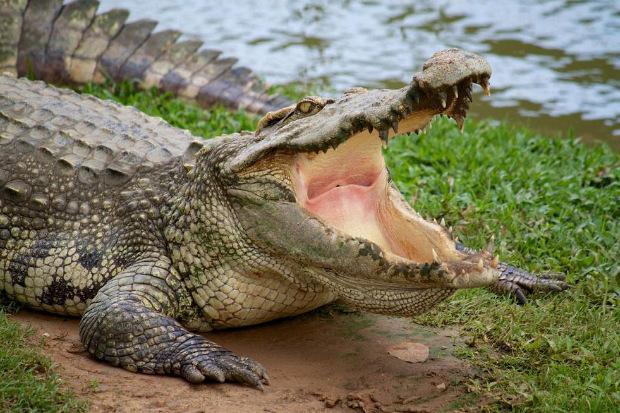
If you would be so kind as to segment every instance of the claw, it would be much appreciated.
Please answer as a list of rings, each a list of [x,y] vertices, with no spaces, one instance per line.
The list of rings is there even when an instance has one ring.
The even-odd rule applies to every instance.
[[[525,295],[519,287],[516,287],[513,292],[517,300],[519,305],[524,305],[527,303],[527,299]]]
[[[195,384],[201,383],[205,380],[205,376],[200,372],[196,366],[192,365],[184,365],[181,371],[181,376],[190,383]]]
[[[267,385],[271,384],[270,383],[270,378],[266,371],[265,370],[262,374],[262,382]]]

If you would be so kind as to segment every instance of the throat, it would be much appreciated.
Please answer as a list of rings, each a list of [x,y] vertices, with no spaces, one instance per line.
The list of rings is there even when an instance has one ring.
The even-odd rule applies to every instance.
[[[365,133],[354,137],[334,150],[329,150],[325,154],[311,155],[303,154],[297,157],[293,169],[293,178],[298,202],[304,209],[330,226],[352,237],[358,237],[371,240],[385,250],[394,250],[382,224],[381,213],[386,198],[387,184],[387,173],[381,151],[380,140],[376,137]]]
[[[389,243],[383,232],[378,213],[381,207],[382,193],[386,190],[381,183],[385,181],[385,176],[380,176],[371,186],[364,186],[352,184],[336,187],[312,199],[306,201],[304,207],[313,214],[320,217],[329,224],[339,230],[353,237],[359,237],[371,240],[383,248],[390,249]]]

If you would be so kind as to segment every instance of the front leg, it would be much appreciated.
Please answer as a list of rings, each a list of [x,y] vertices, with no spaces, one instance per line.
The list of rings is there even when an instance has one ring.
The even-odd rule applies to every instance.
[[[499,278],[494,284],[489,287],[492,291],[498,294],[505,294],[512,295],[517,299],[518,303],[522,305],[526,303],[527,299],[524,291],[546,291],[559,292],[568,289],[569,285],[563,281],[564,275],[559,275],[554,278],[543,276],[538,276],[516,267],[503,263],[499,263],[498,268],[501,274]]]
[[[492,291],[501,295],[513,295],[521,305],[525,304],[527,300],[525,292],[534,291],[547,291],[558,292],[566,290],[570,287],[564,280],[563,275],[552,278],[533,274],[502,262],[497,265],[497,269],[500,273],[498,280],[488,287]],[[468,253],[475,253],[475,251],[457,242],[455,245],[457,250]]]
[[[237,382],[259,388],[268,381],[265,369],[259,364],[245,357],[240,357],[199,335],[187,331],[171,316],[179,313],[187,296],[184,287],[167,259],[147,259],[131,266],[106,283],[97,294],[85,312],[80,323],[80,338],[89,353],[95,357],[131,371],[149,374],[162,374],[179,376],[192,383],[200,383],[204,381]]]

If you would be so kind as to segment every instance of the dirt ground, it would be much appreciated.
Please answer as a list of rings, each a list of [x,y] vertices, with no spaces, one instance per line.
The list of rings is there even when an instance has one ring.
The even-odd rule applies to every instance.
[[[327,309],[302,316],[243,329],[215,332],[205,336],[239,354],[249,356],[262,363],[268,370],[272,382],[264,392],[236,385],[220,384],[190,385],[177,378],[135,374],[92,360],[80,346],[78,334],[78,320],[21,310],[13,319],[32,326],[44,342],[47,354],[57,365],[57,370],[67,385],[81,397],[90,400],[93,412],[313,412],[317,411],[402,412],[424,412],[451,411],[468,398],[464,383],[474,372],[468,365],[452,356],[455,332],[447,330],[433,330],[418,326],[405,319],[336,311]],[[389,349],[411,343],[422,343],[430,348],[430,357],[423,363],[409,363],[388,354]]]

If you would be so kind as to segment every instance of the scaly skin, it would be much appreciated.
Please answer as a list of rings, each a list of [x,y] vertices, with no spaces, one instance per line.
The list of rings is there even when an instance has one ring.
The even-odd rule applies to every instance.
[[[233,59],[219,59],[217,50],[198,51],[199,41],[176,42],[179,32],[168,31],[152,34],[153,21],[126,23],[127,12],[119,9],[96,16],[97,1],[80,0],[63,6],[60,0],[0,0],[0,70],[61,83],[132,79],[145,88],[154,86],[205,105],[221,103],[259,113],[273,110],[259,122],[259,130],[203,141],[133,109],[24,80],[0,76],[0,291],[31,307],[65,315],[82,315],[79,332],[84,346],[96,357],[132,371],[180,376],[191,382],[233,381],[259,387],[268,381],[264,368],[254,361],[236,355],[188,330],[203,331],[254,324],[304,312],[340,298],[359,308],[386,314],[410,315],[425,311],[460,288],[486,287],[525,299],[523,289],[563,290],[564,282],[541,278],[501,263],[486,252],[471,251],[455,243],[441,225],[424,222],[399,196],[395,186],[386,180],[378,140],[388,142],[393,130],[409,132],[423,128],[434,115],[446,114],[462,125],[471,97],[471,82],[478,83],[487,91],[490,68],[481,57],[454,49],[435,54],[406,88],[394,91],[353,89],[337,100],[310,97],[288,107],[286,99],[268,97],[248,69],[232,67]],[[326,194],[342,184],[357,199],[379,203],[359,210],[376,214],[351,234],[347,223],[324,212],[312,191],[326,187]],[[384,233],[365,233],[377,217]],[[359,205],[345,197],[339,199],[355,210]],[[375,199],[368,191],[380,187]]]
[[[128,10],[116,9],[97,15],[98,0],[78,0],[63,5],[63,0],[0,0],[0,71],[20,76],[28,75],[48,82],[66,84],[103,83],[107,77],[115,81],[125,80],[134,81],[143,89],[155,88],[172,93],[206,107],[216,104],[260,114],[291,104],[285,97],[268,95],[264,84],[246,67],[233,67],[238,59],[218,57],[221,52],[209,49],[198,51],[202,43],[194,40],[177,42],[181,32],[170,30],[153,33],[157,22],[145,19],[127,24]]]
[[[455,243],[441,225],[423,221],[402,199],[393,184],[386,179],[379,147],[400,127],[405,133],[424,127],[435,114],[445,114],[463,122],[473,81],[488,89],[489,65],[476,55],[453,49],[437,53],[404,89],[394,90],[352,90],[336,100],[311,97],[264,117],[256,133],[245,132],[204,141],[134,109],[22,79],[0,77],[0,290],[28,306],[60,314],[81,315],[80,334],[84,346],[97,358],[136,372],[178,375],[193,383],[205,381],[233,381],[259,387],[268,380],[264,367],[250,359],[236,355],[188,330],[203,331],[254,324],[305,312],[340,298],[361,309],[386,314],[410,315],[425,311],[460,288],[486,287],[523,296],[521,288],[558,291],[568,287],[563,282],[540,278],[500,263],[488,253],[468,250]],[[384,220],[392,241],[348,233],[338,222],[313,210],[299,172],[310,176],[333,168],[334,180],[348,179],[354,169],[338,179],[338,165],[351,159],[360,165],[362,175],[378,165],[375,185],[386,186],[378,193]],[[312,173],[312,164],[337,155],[336,161]]]

